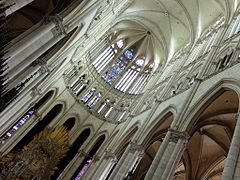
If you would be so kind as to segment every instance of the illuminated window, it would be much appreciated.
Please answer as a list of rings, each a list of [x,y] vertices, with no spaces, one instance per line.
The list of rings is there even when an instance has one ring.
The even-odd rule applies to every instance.
[[[101,93],[98,93],[94,96],[93,97],[90,101],[89,100],[88,107],[93,108],[95,105],[99,100],[101,96]]]
[[[87,92],[82,98],[82,100],[81,98],[82,102],[86,103],[93,95],[96,91],[96,90],[97,89],[93,88]]]
[[[101,53],[94,59],[92,64],[98,73],[101,74],[102,79],[109,85],[120,91],[124,93],[133,94],[133,95],[141,93],[147,82],[150,76],[151,71],[153,70],[154,64],[154,59],[149,59],[146,62],[146,58],[144,54],[136,58],[136,54],[140,54],[138,52],[139,47],[134,44],[129,44],[128,39],[119,39],[114,42],[106,48],[100,51]],[[110,42],[114,41],[111,38]],[[91,52],[94,53],[96,52]]]

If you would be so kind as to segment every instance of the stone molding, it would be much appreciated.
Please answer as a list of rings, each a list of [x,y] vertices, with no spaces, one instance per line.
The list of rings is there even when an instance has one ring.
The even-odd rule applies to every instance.
[[[112,160],[116,159],[117,161],[116,155],[113,153],[109,151],[106,151],[104,157],[104,159],[114,159]]]
[[[55,24],[55,28],[54,28],[51,30],[55,38],[56,37],[61,35],[65,35],[67,34],[66,31],[65,27],[64,27],[62,18],[58,15],[54,15],[56,16],[46,16],[43,20],[43,24],[48,24],[46,23],[53,22]]]
[[[178,130],[173,129],[169,129],[170,135],[169,141],[172,142],[177,143],[179,139],[187,141],[189,138],[189,134],[186,132],[182,132]]]
[[[135,153],[136,152],[143,152],[144,151],[144,147],[143,146],[136,143],[135,142],[131,142],[130,145],[129,152]]]
[[[82,156],[86,157],[88,154],[89,153],[86,153],[83,149],[79,149],[81,150],[78,150],[78,155],[82,157]]]

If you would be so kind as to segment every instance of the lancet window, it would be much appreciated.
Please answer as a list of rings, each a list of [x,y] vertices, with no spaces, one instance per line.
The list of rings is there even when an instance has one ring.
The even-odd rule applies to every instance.
[[[143,55],[139,55],[140,50],[138,46],[141,46],[141,42],[137,44],[131,43],[131,45],[126,37],[126,39],[120,38],[112,41],[111,45],[104,50],[97,58],[93,60],[92,64],[96,70],[100,75],[101,78],[108,84],[118,90],[124,93],[133,94],[137,94],[141,93],[149,78],[150,74],[154,67],[154,61],[148,57],[144,55],[146,52],[140,53]]]

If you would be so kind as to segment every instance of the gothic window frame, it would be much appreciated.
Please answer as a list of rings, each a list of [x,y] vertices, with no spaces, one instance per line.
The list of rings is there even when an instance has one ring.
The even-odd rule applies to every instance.
[[[93,97],[97,90],[94,86],[93,88],[92,88],[89,90],[82,96],[81,101],[82,102],[85,104],[87,104],[92,97]]]

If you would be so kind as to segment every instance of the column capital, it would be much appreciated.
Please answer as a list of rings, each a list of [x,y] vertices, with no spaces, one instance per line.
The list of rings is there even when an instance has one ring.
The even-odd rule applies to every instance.
[[[110,162],[115,163],[119,162],[118,161],[117,157],[114,153],[107,151],[105,153],[104,159],[106,160],[110,160]]]
[[[104,159],[117,159],[115,154],[114,153],[109,151],[105,151]]]
[[[138,151],[139,152],[144,151],[144,147],[143,146],[138,144],[134,142],[130,142],[129,146],[130,145],[129,151],[131,152],[135,152]]]
[[[38,118],[38,122],[42,120],[42,114],[40,114],[38,110],[35,110],[34,114],[36,118],[37,120]]]
[[[189,134],[186,132],[182,132],[178,130],[174,129],[169,128],[171,129],[169,129],[170,134],[170,138],[169,141],[172,142],[177,143],[179,139],[186,140],[190,139],[189,138]]]
[[[43,23],[46,24],[50,22],[51,22],[55,24],[55,28],[54,28],[51,30],[53,34],[55,37],[63,34],[64,35],[68,34],[66,32],[66,30],[63,24],[63,21],[62,17],[58,16],[60,15],[55,15],[53,16],[47,16],[43,19]]]
[[[35,85],[31,90],[31,95],[34,99],[36,96],[40,96],[41,94],[39,90]],[[34,106],[34,104],[31,105]]]

